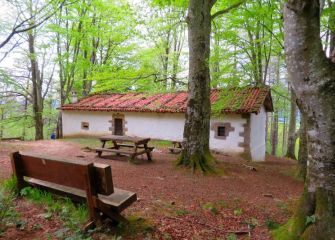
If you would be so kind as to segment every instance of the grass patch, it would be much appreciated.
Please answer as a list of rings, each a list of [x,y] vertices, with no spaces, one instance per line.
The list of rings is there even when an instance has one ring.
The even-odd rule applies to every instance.
[[[118,236],[125,236],[144,235],[149,235],[153,232],[154,228],[154,224],[150,221],[147,219],[145,219],[138,215],[134,214],[135,215],[128,216],[127,219],[129,222],[128,226],[121,223],[117,226],[115,234]]]
[[[172,147],[172,141],[164,140],[151,140],[149,143],[150,146],[154,146],[156,148],[163,148]]]
[[[241,208],[237,208],[236,210],[235,208],[233,212],[235,216],[241,216],[243,213],[243,209]]]
[[[89,137],[85,137],[87,138],[68,138],[60,139],[60,141],[69,142],[77,143],[83,147],[88,147],[92,148],[101,147],[101,143],[99,139],[97,138]]]
[[[89,148],[101,147],[101,143],[98,137],[74,137],[72,138],[68,138],[60,139],[60,141],[77,143],[83,147],[91,147]],[[150,140],[149,144],[150,146],[154,146],[156,148],[165,148],[173,146],[171,141],[163,140]]]
[[[175,212],[177,216],[184,216],[190,214],[190,212],[184,209],[177,209]]]
[[[69,198],[59,197],[48,192],[38,189],[30,187],[26,187],[21,190],[20,194],[33,203],[44,206],[45,212],[40,216],[48,220],[56,216],[63,222],[63,227],[54,233],[55,237],[59,239],[92,239],[86,234],[90,233],[83,233],[80,228],[87,220],[88,216],[88,212],[86,206],[82,204],[75,205]]]
[[[46,210],[45,215],[44,213],[45,218],[49,218],[55,214],[63,221],[65,226],[72,230],[77,230],[80,225],[84,224],[87,220],[88,216],[88,212],[86,206],[82,204],[76,205],[68,198],[60,197],[55,196],[48,192],[38,189],[30,187],[26,187],[21,190],[20,194],[32,202],[44,206]]]
[[[15,198],[15,195],[7,190],[6,187],[5,188],[3,184],[1,184],[0,189],[0,237],[7,228],[8,227],[12,225],[16,225],[20,222],[19,218],[19,214],[15,209],[13,202]]]
[[[292,224],[293,222],[291,218],[286,224],[279,226],[275,229],[271,231],[272,238],[275,240],[292,240],[296,239],[296,238],[292,236],[291,231]]]
[[[269,218],[265,220],[265,224],[269,230],[274,230],[279,228],[280,226],[280,224],[273,220]]]

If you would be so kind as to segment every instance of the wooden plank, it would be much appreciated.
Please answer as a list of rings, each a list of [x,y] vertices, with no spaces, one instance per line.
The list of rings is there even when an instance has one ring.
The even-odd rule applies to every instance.
[[[125,150],[123,149],[124,150],[118,149],[102,148],[96,148],[96,150],[95,148],[96,152],[104,151],[107,152],[118,153],[127,155],[131,155],[135,153],[134,151]]]
[[[135,156],[136,156],[144,154],[151,151],[147,150],[144,150],[146,149],[138,151],[132,154]]]
[[[19,152],[14,152],[10,154],[11,162],[12,169],[13,173],[17,180],[17,184],[18,190],[19,191],[23,188],[25,187],[25,183],[24,179],[23,170],[22,172],[23,169],[21,161],[21,156]]]
[[[23,141],[23,137],[10,137],[8,138],[0,138],[0,141],[11,141],[16,140]]]
[[[20,160],[22,167],[22,172],[24,176],[39,179],[45,181],[51,182],[70,187],[86,190],[87,186],[85,175],[87,175],[87,167],[94,164],[80,161],[76,162],[71,161],[67,162],[38,157],[30,155],[21,155],[21,160]]]
[[[132,142],[137,141],[143,139],[141,138],[127,136],[115,135],[106,135],[99,138],[102,141],[125,141]]]
[[[121,147],[134,148],[135,146],[136,145],[127,144],[119,144],[117,145]]]
[[[66,178],[66,179],[70,178],[70,181],[74,181],[71,179],[79,174],[73,175],[67,175],[71,173],[65,173],[70,170],[68,169],[69,165],[67,164],[77,164],[82,166],[86,166],[91,163],[81,160],[65,160],[65,161],[61,158],[53,157],[49,157],[42,155],[28,153],[24,153],[19,155],[22,156],[26,159],[26,157],[32,157],[36,160],[32,162],[31,161],[30,165],[35,163],[41,166],[34,170],[40,171],[39,170],[46,172],[42,174],[47,174],[52,173],[51,177],[55,175],[55,179],[60,178]],[[98,193],[105,194],[107,195],[113,193],[113,183],[111,169],[110,165],[99,163],[94,163],[94,179],[95,185],[99,187],[97,189]],[[56,172],[55,174],[53,170],[46,169],[46,165],[43,164],[43,162],[48,163],[48,167],[51,161],[57,162],[62,166],[64,167],[64,171]],[[29,176],[30,172],[24,172],[24,167],[22,164],[20,168],[23,175],[30,177],[34,177],[34,176]],[[35,176],[35,177],[35,178],[52,182],[57,182],[50,179],[42,179]],[[40,162],[34,158],[40,158]],[[79,189],[85,189],[86,185],[84,187]],[[84,177],[82,174],[82,179]],[[61,185],[66,185],[65,183]]]
[[[124,190],[117,188],[115,188],[115,190],[113,194],[107,196],[103,195],[98,195],[99,200],[110,207],[112,209],[115,211],[120,212],[127,208],[128,207],[134,202],[137,201],[137,194],[130,191]]]
[[[94,181],[97,187],[98,187],[97,191],[101,194],[108,195],[114,192],[112,175],[111,166],[106,164],[98,163],[94,163],[94,172],[95,170],[94,177]]]
[[[114,188],[114,193],[107,196],[106,195],[98,194],[98,199],[102,202],[107,205],[113,210],[119,212],[123,211],[125,209],[137,200],[136,193],[116,188]],[[58,193],[66,193],[66,195],[72,198],[78,199],[79,198],[82,200],[86,199],[86,191],[78,189],[48,182],[30,178],[27,182],[31,185],[53,190]]]

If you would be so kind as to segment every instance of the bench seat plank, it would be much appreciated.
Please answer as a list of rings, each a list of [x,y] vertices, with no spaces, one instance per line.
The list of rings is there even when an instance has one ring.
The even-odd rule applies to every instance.
[[[121,212],[137,200],[136,193],[116,188],[114,188],[114,193],[108,195],[104,195],[98,194],[98,199],[105,204],[114,211]],[[72,197],[78,200],[81,199],[86,199],[86,192],[83,190],[75,188],[65,186],[53,183],[32,178],[25,180],[31,185],[45,189],[52,190],[63,195],[65,195],[61,193],[65,193],[67,197],[68,196]]]

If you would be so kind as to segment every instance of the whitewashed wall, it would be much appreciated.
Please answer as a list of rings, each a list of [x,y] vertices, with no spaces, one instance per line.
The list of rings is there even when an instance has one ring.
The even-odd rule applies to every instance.
[[[265,141],[266,127],[265,129],[266,123],[266,114],[267,114],[263,106],[258,114],[251,114],[250,123],[250,129],[251,127],[250,136],[250,146],[251,156],[253,161],[264,161],[265,159],[266,144]]]
[[[224,152],[237,153],[242,153],[244,152],[244,148],[239,146],[239,142],[240,143],[244,142],[244,137],[241,137],[239,134],[244,132],[244,125],[247,121],[247,119],[241,117],[241,115],[237,114],[228,114],[230,115],[226,115],[221,118],[211,119],[211,125],[214,123],[218,122],[223,123],[231,123],[231,125],[234,129],[234,131],[230,132],[226,139],[217,139],[213,136],[215,136],[215,131],[211,129],[210,134],[210,148],[213,149]]]
[[[182,141],[183,137],[184,122],[185,120],[184,114],[178,113],[136,113],[128,112],[126,113],[122,113],[125,117],[127,131],[126,135],[132,136],[147,137],[155,139]],[[63,123],[63,133],[65,137],[70,136],[82,135],[97,136],[112,133],[108,130],[111,126],[110,119],[111,121],[113,112],[99,112],[77,111],[62,111]],[[244,124],[248,121],[237,114],[229,114],[221,118],[211,119],[211,124],[219,122],[223,123],[228,122],[236,129],[232,132],[231,131],[226,139],[214,139],[215,133],[211,128],[210,135],[210,148],[216,150],[229,153],[243,153],[244,149],[238,145],[245,140],[240,134],[244,132]],[[81,129],[81,122],[89,122],[89,130],[85,130]],[[265,124],[259,124],[265,131]]]
[[[62,111],[63,129],[63,134],[65,137],[68,136],[82,135],[83,136],[88,135],[97,136],[109,133],[109,127],[112,125],[107,121],[112,120],[112,113],[98,112],[72,111]],[[89,130],[85,130],[81,128],[81,122],[89,122]]]

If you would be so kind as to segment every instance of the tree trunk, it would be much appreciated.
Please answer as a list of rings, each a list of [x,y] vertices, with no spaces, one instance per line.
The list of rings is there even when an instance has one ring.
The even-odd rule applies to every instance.
[[[278,142],[278,112],[276,109],[273,113],[272,123],[271,132],[271,155],[276,155]]]
[[[212,158],[209,150],[210,116],[211,111],[210,98],[210,81],[209,66],[210,44],[211,22],[211,17],[210,13],[212,5],[212,1],[190,0],[189,4],[187,21],[188,21],[189,60],[189,83],[188,88],[189,92],[184,131],[183,149],[179,159],[179,165],[183,165],[191,168],[192,170],[199,169],[204,172],[211,170],[210,162]]]
[[[282,152],[281,150],[282,154],[279,156],[283,156],[283,154],[285,151],[287,135],[287,119],[284,115],[283,120],[283,125],[282,140]],[[285,105],[285,100],[284,103]]]
[[[306,117],[302,112],[301,116],[300,129],[299,135],[300,135],[299,149],[298,158],[298,163],[299,167],[298,171],[298,176],[304,179],[306,179],[307,169],[307,165],[308,151],[307,146],[308,142],[307,135],[307,131],[306,127],[307,127]]]
[[[295,154],[296,133],[296,113],[297,109],[296,102],[296,98],[294,93],[291,88],[291,95],[290,118],[288,135],[288,141],[286,157],[294,159],[296,159]]]
[[[329,30],[327,31],[331,32],[329,34],[329,51],[330,57],[333,63],[334,61],[335,63],[335,14],[333,10],[329,12],[329,17],[328,24]],[[333,3],[332,0],[328,0],[328,7],[331,8],[333,7]]]
[[[307,239],[335,239],[335,137],[335,129],[334,125],[335,119],[335,64],[328,59],[323,51],[320,36],[320,6],[319,0],[290,0],[285,3],[284,10],[285,46],[287,68],[292,78],[292,87],[297,97],[301,102],[301,112],[306,113],[306,117],[308,140],[308,157],[306,186],[297,211],[294,217],[291,229],[292,238]],[[314,216],[315,221],[307,221]]]
[[[4,128],[2,124],[2,122],[5,118],[5,113],[4,108],[0,108],[0,139],[4,138],[3,137]]]
[[[35,140],[39,140],[43,139],[43,110],[42,87],[42,80],[41,80],[37,61],[37,57],[35,51],[35,36],[33,35],[33,31],[29,31],[28,34],[29,51],[30,57],[29,55],[31,66],[31,76],[32,84],[33,106],[33,115],[35,126]]]

